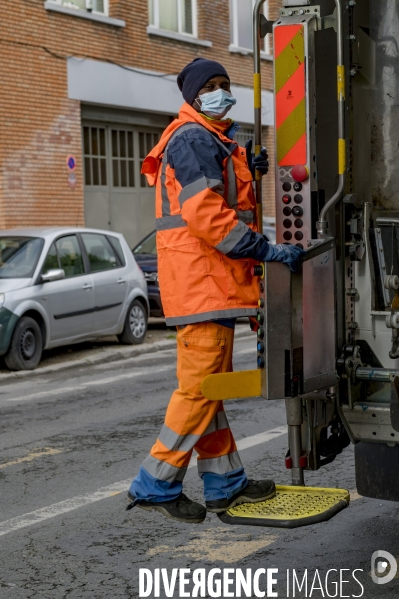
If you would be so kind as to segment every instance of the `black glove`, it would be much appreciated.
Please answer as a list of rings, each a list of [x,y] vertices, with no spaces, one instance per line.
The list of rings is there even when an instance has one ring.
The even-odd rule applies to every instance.
[[[303,259],[306,255],[305,251],[297,246],[291,245],[279,244],[277,245],[270,245],[267,253],[265,257],[264,256],[264,261],[269,262],[274,261],[281,262],[285,264],[289,267],[292,272],[298,272],[301,267]]]
[[[268,173],[269,167],[268,156],[266,148],[265,149],[262,145],[260,154],[256,156],[252,153],[252,140],[248,140],[245,145],[246,153],[247,163],[252,175],[252,176],[255,181],[255,170],[261,173],[262,176]]]

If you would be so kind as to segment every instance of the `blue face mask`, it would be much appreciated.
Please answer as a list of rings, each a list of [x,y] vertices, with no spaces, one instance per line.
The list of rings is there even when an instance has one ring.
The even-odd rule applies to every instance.
[[[201,109],[202,112],[211,117],[223,117],[237,101],[230,93],[220,88],[215,91],[199,95],[200,103],[196,100]]]

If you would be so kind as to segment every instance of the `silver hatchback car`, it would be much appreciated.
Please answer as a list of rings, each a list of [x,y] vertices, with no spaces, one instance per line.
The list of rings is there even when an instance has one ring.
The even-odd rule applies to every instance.
[[[138,344],[143,341],[146,333],[149,308],[146,282],[143,273],[136,263],[129,246],[122,235],[114,232],[80,228],[31,228],[0,231],[0,356],[4,356],[6,364],[11,370],[34,369],[40,362],[42,350],[107,335],[117,335],[121,343]]]

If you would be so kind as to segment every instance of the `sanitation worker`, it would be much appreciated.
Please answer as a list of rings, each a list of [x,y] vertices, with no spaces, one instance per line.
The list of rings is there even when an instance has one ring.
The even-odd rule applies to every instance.
[[[256,169],[265,175],[269,171],[266,150],[254,158],[250,143],[245,150],[232,139],[238,127],[230,118],[224,118],[236,101],[231,93],[229,75],[220,63],[198,57],[180,72],[177,83],[185,101],[177,118],[165,130],[159,142],[145,159],[142,169],[150,185],[156,185],[156,223],[159,282],[166,323],[177,327],[177,367],[178,389],[172,394],[163,426],[156,441],[129,490],[129,509],[136,505],[147,510],[155,510],[172,519],[192,523],[202,523],[207,512],[220,513],[240,503],[266,500],[275,496],[275,483],[270,480],[252,480],[247,478],[221,401],[209,401],[201,393],[201,383],[208,374],[232,371],[233,338],[236,317],[255,316],[258,297],[257,280],[251,274],[251,266],[263,261],[281,261],[293,271],[299,270],[304,251],[293,245],[270,245],[265,237],[257,232],[257,215],[253,186]],[[182,483],[194,449],[197,453],[198,472],[203,481],[206,507],[189,499],[182,491]]]

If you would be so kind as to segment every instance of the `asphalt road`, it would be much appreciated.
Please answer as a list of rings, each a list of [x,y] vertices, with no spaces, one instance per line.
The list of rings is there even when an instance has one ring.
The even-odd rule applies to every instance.
[[[162,515],[136,508],[126,513],[126,491],[141,462],[148,452],[162,424],[164,411],[175,384],[175,351],[167,350],[126,360],[2,383],[0,390],[0,423],[1,445],[0,480],[0,599],[81,599],[127,599],[139,596],[139,569],[165,568],[170,577],[174,568],[204,569],[207,575],[212,568],[251,570],[277,568],[275,591],[278,597],[334,597],[399,598],[399,578],[385,585],[376,585],[370,577],[370,562],[373,551],[384,550],[399,557],[398,519],[398,504],[361,498],[355,492],[353,448],[349,448],[331,464],[314,473],[306,473],[307,485],[344,487],[352,491],[352,505],[327,523],[292,530],[224,525],[216,515],[209,515],[202,525],[190,525],[165,519]],[[283,402],[248,399],[225,404],[248,476],[274,478],[279,484],[290,483],[290,475],[283,465],[287,442]],[[255,342],[252,336],[236,340],[235,370],[255,367]],[[192,466],[186,476],[185,491],[192,499],[202,500],[201,482]],[[307,570],[308,586],[294,592],[286,586],[287,568],[291,581],[294,569],[300,581]],[[204,596],[229,597],[234,585],[219,593],[211,591]],[[266,576],[260,576],[260,589],[266,589]],[[186,596],[177,587],[170,597]],[[337,587],[333,583],[341,577],[344,581]],[[167,596],[161,584],[160,597]],[[360,585],[351,574],[355,569]],[[253,588],[249,596],[258,596]]]

